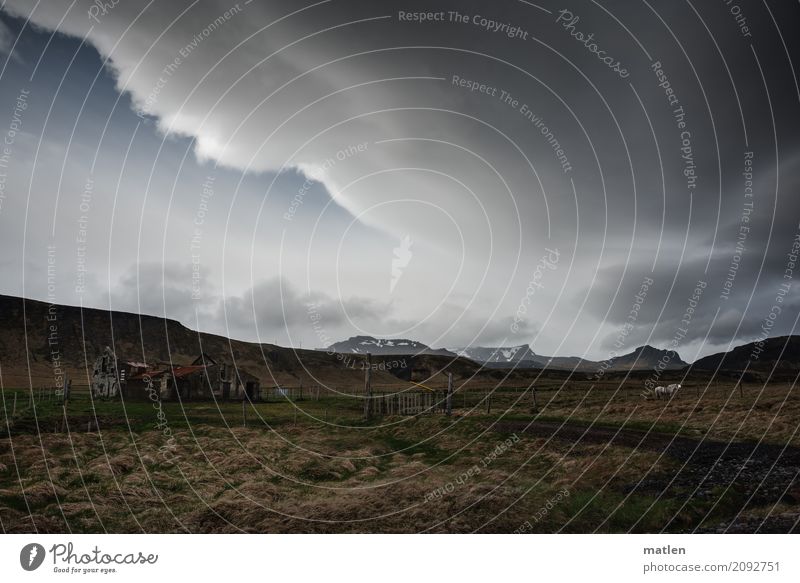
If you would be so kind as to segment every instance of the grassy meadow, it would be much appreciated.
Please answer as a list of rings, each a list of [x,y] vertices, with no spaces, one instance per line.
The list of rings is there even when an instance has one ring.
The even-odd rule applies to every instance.
[[[722,479],[701,489],[668,479],[684,462],[655,448],[604,442],[591,432],[606,430],[685,437],[692,440],[797,445],[798,409],[796,390],[784,385],[731,387],[687,386],[670,402],[643,398],[635,385],[539,384],[535,409],[531,392],[515,387],[463,390],[453,395],[454,414],[395,415],[363,420],[363,399],[351,396],[251,404],[237,403],[164,403],[96,401],[78,390],[65,408],[48,394],[31,400],[29,391],[4,389],[0,441],[0,527],[5,532],[647,532],[709,530],[738,518],[794,515],[796,483],[774,503],[758,505]],[[531,424],[565,424],[585,429],[594,439],[558,439],[525,430]],[[15,391],[18,405],[11,415]]]

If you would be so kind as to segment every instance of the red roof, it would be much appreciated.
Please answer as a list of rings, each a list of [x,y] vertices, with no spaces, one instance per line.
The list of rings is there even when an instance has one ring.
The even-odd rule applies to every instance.
[[[160,371],[153,371],[138,373],[129,377],[128,376],[128,380],[142,380],[146,376],[153,378],[157,378],[170,371],[166,370],[162,370]]]
[[[202,365],[191,365],[185,366],[175,367],[172,372],[173,378],[180,378],[206,369],[206,366]]]

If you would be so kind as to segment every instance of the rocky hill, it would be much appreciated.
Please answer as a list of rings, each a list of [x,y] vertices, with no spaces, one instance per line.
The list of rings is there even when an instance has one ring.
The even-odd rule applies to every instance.
[[[77,386],[88,385],[88,370],[105,346],[111,346],[119,358],[155,363],[187,364],[204,351],[213,358],[231,362],[260,378],[263,386],[296,385],[302,380],[307,385],[324,383],[337,387],[362,386],[364,373],[359,366],[345,363],[334,354],[310,350],[296,350],[268,344],[251,343],[194,331],[171,319],[123,312],[65,306],[0,295],[0,369],[4,386],[48,386],[54,384],[55,366],[63,367]],[[377,384],[397,382],[397,378],[389,371],[378,370],[373,375],[373,382]]]
[[[611,359],[611,370],[631,370],[651,369],[663,363],[662,367],[666,369],[682,369],[689,365],[681,359],[677,352],[659,349],[646,345],[637,348],[630,353],[617,357]]]
[[[781,376],[796,375],[800,367],[800,336],[792,335],[765,339],[762,343],[756,342],[745,344],[737,347],[728,352],[717,353],[700,359],[692,364],[692,369],[710,371],[716,370],[735,371],[742,371],[747,370],[771,374],[773,370]]]

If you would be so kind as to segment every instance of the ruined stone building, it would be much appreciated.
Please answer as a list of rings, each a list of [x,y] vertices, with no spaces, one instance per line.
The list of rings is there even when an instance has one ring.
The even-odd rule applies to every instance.
[[[134,400],[243,400],[256,401],[260,399],[260,382],[257,377],[240,368],[228,364],[203,353],[189,365],[161,364],[154,366],[141,362],[118,359],[111,348],[107,347],[95,361],[91,386],[93,398],[115,398],[121,394],[123,398]]]

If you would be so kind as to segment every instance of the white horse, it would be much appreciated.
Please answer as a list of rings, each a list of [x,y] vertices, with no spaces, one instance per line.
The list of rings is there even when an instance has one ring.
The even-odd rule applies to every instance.
[[[654,389],[655,398],[660,399],[663,397],[669,399],[681,388],[681,384],[671,384],[665,387],[659,386]]]

